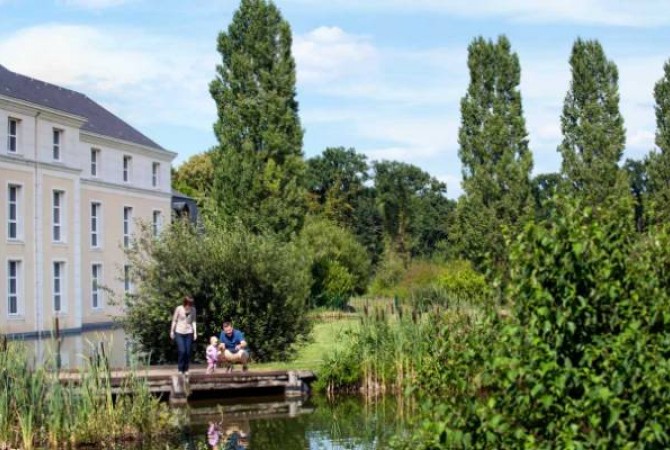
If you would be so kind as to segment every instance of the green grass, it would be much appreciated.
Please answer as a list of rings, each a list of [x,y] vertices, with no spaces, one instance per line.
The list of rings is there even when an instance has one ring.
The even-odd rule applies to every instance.
[[[317,371],[321,366],[326,355],[343,343],[341,337],[347,330],[357,329],[361,321],[357,318],[342,318],[340,319],[315,322],[312,332],[312,340],[298,349],[296,357],[293,361],[283,363],[281,362],[275,362],[259,364],[253,364],[253,369],[282,370],[303,369]]]

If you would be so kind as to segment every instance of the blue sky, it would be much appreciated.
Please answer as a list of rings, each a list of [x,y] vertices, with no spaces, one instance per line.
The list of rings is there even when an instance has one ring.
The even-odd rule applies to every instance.
[[[490,0],[279,0],[275,2],[292,26],[298,74],[298,92],[306,157],[314,156],[329,146],[353,147],[373,160],[394,159],[416,164],[447,183],[449,198],[461,194],[457,136],[460,118],[459,103],[469,83],[466,62],[468,43],[478,35],[493,39],[506,33],[520,58],[522,70],[521,92],[536,174],[559,170],[560,114],[570,77],[568,59],[575,38],[599,39],[607,54],[619,67],[621,106],[627,132],[626,157],[641,158],[653,148],[655,127],[653,85],[662,75],[663,63],[670,58],[670,2],[663,0],[638,1],[604,0],[519,0],[512,2]],[[216,51],[216,35],[228,26],[239,1],[235,0],[0,0],[0,63],[11,70],[84,92],[164,146],[178,153],[177,164],[217,143],[211,129],[217,113],[207,90],[221,56]]]

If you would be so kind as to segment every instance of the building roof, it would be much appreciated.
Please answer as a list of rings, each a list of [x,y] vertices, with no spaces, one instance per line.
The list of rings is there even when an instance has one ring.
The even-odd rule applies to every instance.
[[[0,65],[0,95],[25,101],[78,116],[87,119],[81,129],[93,133],[157,149],[164,150],[162,147],[85,95],[81,93],[38,80],[13,72]]]

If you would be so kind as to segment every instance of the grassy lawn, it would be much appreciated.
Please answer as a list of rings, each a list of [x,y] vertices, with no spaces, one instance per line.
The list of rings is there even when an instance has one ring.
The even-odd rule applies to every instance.
[[[312,332],[312,341],[299,348],[295,360],[285,363],[279,362],[275,362],[259,364],[254,364],[250,367],[253,371],[259,369],[278,370],[303,369],[317,371],[321,365],[326,355],[341,345],[343,341],[342,336],[345,331],[357,328],[360,322],[358,318],[342,318],[335,320],[321,320],[315,322]]]

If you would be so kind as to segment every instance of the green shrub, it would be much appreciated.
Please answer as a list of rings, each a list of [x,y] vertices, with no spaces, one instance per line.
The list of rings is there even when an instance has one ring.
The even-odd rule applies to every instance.
[[[342,308],[352,295],[364,293],[370,274],[370,260],[365,249],[350,232],[334,223],[322,218],[309,217],[299,236],[299,244],[309,259],[309,263],[311,267],[312,283],[310,291],[311,303],[314,307],[327,307]]]
[[[128,255],[136,288],[134,295],[123,298],[127,313],[123,320],[126,329],[154,362],[176,361],[176,346],[169,339],[170,324],[174,308],[181,303],[184,295],[193,295],[198,314],[198,337],[195,350],[196,357],[203,355],[209,336],[220,334],[222,320],[233,320],[235,327],[244,331],[255,358],[260,361],[290,358],[293,345],[308,335],[311,324],[306,316],[306,302],[310,286],[309,261],[297,245],[283,242],[274,236],[253,234],[240,227],[224,227],[208,224],[198,232],[182,221],[177,221],[156,240],[147,228],[142,230]]]
[[[491,291],[483,275],[477,273],[469,262],[458,260],[446,262],[440,262],[424,260],[412,260],[407,269],[403,267],[398,258],[388,257],[373,281],[370,293],[378,296],[395,297],[402,299],[412,299],[415,305],[438,304],[443,300],[441,304],[480,305],[486,303],[490,297]]]
[[[512,248],[510,281],[506,295],[514,307],[514,316],[496,339],[494,348],[483,366],[477,395],[467,401],[444,399],[440,417],[432,416],[410,441],[398,446],[404,448],[663,448],[670,446],[670,393],[666,388],[670,383],[670,237],[667,229],[651,230],[644,234],[636,233],[628,200],[615,201],[594,209],[584,208],[577,200],[558,202],[552,222],[528,225]],[[455,381],[445,380],[448,386]]]

